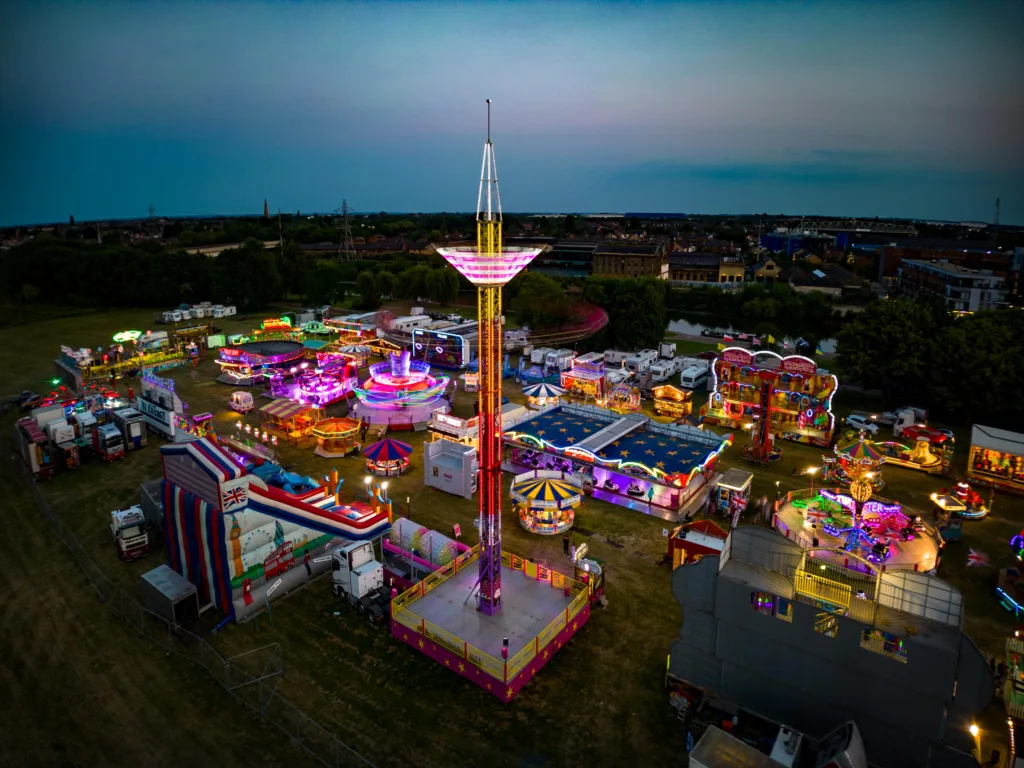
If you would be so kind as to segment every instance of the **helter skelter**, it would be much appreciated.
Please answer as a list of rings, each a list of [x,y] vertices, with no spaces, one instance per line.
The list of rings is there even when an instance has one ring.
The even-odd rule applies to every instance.
[[[502,246],[502,216],[493,144],[490,137],[491,102],[487,99],[487,138],[484,149],[477,207],[477,246],[439,248],[439,253],[478,289],[479,426],[480,480],[479,530],[480,536],[479,580],[479,609],[493,615],[501,609],[501,570],[502,536],[501,532],[502,452],[501,416],[502,328],[502,288],[540,252],[538,248]]]

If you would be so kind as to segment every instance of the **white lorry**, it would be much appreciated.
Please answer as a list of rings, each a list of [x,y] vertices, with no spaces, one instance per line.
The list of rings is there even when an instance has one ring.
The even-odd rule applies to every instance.
[[[927,411],[922,408],[911,406],[903,406],[892,410],[884,412],[875,416],[873,419],[884,426],[894,425],[899,421],[902,414],[907,411],[911,411],[913,415],[913,419],[915,423],[926,423],[928,418]]]
[[[110,527],[112,537],[117,549],[118,556],[121,560],[131,561],[149,554],[149,524],[142,509],[138,504],[127,509],[112,511]]]
[[[375,560],[373,546],[371,542],[354,542],[336,549],[332,555],[332,588],[335,596],[355,607],[372,624],[377,625],[385,623],[389,616],[390,593],[384,585],[383,565]]]

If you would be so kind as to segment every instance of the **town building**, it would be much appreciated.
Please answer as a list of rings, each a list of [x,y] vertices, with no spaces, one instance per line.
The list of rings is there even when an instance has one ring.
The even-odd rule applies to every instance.
[[[696,253],[676,252],[669,254],[669,279],[675,283],[701,283],[735,284],[744,282],[745,262],[741,256],[727,256],[711,253]]]
[[[669,280],[669,262],[665,244],[647,243],[645,244],[602,244],[593,251],[593,274],[610,277],[650,277]]]
[[[944,300],[947,308],[953,311],[973,312],[994,309],[1007,303],[1010,293],[1006,285],[1006,278],[995,274],[992,269],[974,269],[947,261],[923,261],[908,259],[902,262],[898,271],[898,281],[900,292],[911,296],[925,294],[939,296]]]
[[[511,245],[547,246],[530,264],[528,270],[553,277],[570,278],[584,278],[593,273],[593,254],[600,244],[600,240],[574,239],[558,239],[553,237],[539,238],[506,238],[506,244]]]
[[[750,280],[754,282],[761,282],[774,283],[779,276],[781,272],[779,265],[772,258],[766,258],[757,262],[750,267]]]
[[[720,555],[706,554],[699,561],[680,566],[672,572],[672,589],[683,610],[683,626],[670,651],[668,677],[695,686],[748,710],[806,733],[823,734],[851,719],[860,729],[870,763],[886,768],[924,768],[930,765],[962,765],[972,746],[966,727],[993,699],[993,679],[985,656],[963,631],[963,595],[933,575],[903,570],[882,570],[844,551],[837,551],[852,564],[845,568],[801,547],[778,532],[752,525],[732,529]]]

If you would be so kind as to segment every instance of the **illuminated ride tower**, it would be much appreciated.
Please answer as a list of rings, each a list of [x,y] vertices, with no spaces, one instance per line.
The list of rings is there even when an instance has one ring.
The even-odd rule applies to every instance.
[[[477,208],[477,246],[440,248],[439,253],[478,289],[479,429],[478,437],[480,477],[479,529],[480,533],[479,577],[479,609],[492,616],[501,609],[501,566],[502,544],[501,534],[502,454],[501,406],[502,341],[502,288],[539,253],[542,249],[520,247],[502,248],[501,210],[493,146],[490,136],[490,98],[487,102],[487,138],[484,149]]]

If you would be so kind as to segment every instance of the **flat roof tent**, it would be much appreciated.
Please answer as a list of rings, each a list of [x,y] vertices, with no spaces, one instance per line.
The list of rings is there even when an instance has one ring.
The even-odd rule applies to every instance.
[[[972,428],[972,445],[981,448],[1020,456],[1024,455],[1024,434],[1012,432],[996,428],[975,424]]]

